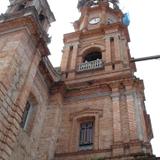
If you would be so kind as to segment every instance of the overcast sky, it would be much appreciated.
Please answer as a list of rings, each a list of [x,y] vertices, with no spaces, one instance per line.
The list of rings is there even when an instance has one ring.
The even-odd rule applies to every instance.
[[[142,57],[156,55],[160,55],[160,17],[159,19],[160,11],[160,0],[120,0],[121,6],[124,12],[129,12],[131,21],[131,23],[129,27],[130,37],[131,38],[130,47],[132,57]],[[137,71],[136,76],[144,80],[146,100],[146,107],[148,112],[151,116],[153,130],[154,134],[154,138],[152,142],[154,154],[160,157],[160,95],[160,60],[150,60],[152,61],[140,62],[137,63]],[[49,33],[52,38],[52,43],[49,45],[52,55],[50,58],[54,66],[60,66],[61,55],[62,55],[61,51],[63,47],[63,34],[73,31],[72,23],[79,18],[79,13],[76,7],[78,0],[48,0],[52,10],[57,20],[52,25]],[[1,0],[0,13],[3,13],[6,9],[8,4],[9,4],[8,0]]]

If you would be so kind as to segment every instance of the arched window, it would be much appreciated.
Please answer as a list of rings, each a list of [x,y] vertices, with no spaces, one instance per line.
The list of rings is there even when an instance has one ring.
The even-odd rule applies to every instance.
[[[30,95],[27,101],[23,112],[22,117],[20,124],[21,128],[25,130],[26,131],[28,132],[26,133],[30,133],[33,127],[34,122],[36,113],[37,106],[37,102],[34,96],[33,98],[33,95]]]
[[[87,62],[86,61],[88,62],[93,61],[98,59],[102,59],[102,53],[99,51],[94,51],[90,52],[84,57],[83,62]]]
[[[32,106],[30,102],[28,100],[25,107],[22,117],[22,119],[20,125],[22,128],[26,128],[27,123],[29,116],[30,111],[31,113],[32,107]]]
[[[77,70],[77,72],[81,72],[90,70],[101,69],[104,67],[102,59],[102,53],[101,48],[95,47],[94,48],[90,48],[84,52],[83,50],[83,55],[81,59],[81,61],[82,63],[78,65]]]

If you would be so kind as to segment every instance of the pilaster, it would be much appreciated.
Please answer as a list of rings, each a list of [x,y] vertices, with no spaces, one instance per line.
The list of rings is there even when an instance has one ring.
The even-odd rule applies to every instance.
[[[62,73],[66,72],[68,68],[67,69],[69,58],[70,51],[70,47],[71,46],[67,45],[64,47],[63,54],[61,64],[61,69]]]
[[[130,138],[131,142],[133,139],[133,141],[137,139],[138,138],[137,133],[136,118],[135,111],[135,107],[133,94],[127,94],[126,98],[127,97],[128,116],[129,118],[129,124],[130,134]]]
[[[121,44],[120,40],[120,36],[117,34],[119,33],[115,34],[114,38],[115,42],[115,61],[116,65],[115,66],[117,70],[120,70],[122,67],[122,59],[121,50],[121,46],[120,42]]]
[[[73,53],[71,61],[71,65],[70,69],[73,70],[76,68],[76,60],[77,56],[78,48],[79,43],[77,42],[78,43],[74,43],[73,46]]]
[[[129,50],[126,38],[124,37],[126,36],[122,36],[120,40],[121,45],[120,46],[120,50],[122,59],[124,66],[125,67],[129,65],[129,52],[128,54]]]
[[[112,144],[113,152],[113,156],[123,155],[121,154],[123,154],[122,137],[121,119],[120,106],[120,102],[119,85],[117,84],[113,84],[112,86],[111,84],[112,90],[112,101],[113,117],[113,146]]]
[[[105,69],[107,71],[111,71],[112,69],[111,62],[112,64],[111,59],[111,53],[110,40],[110,36],[105,36],[105,43],[106,51],[105,56],[106,54],[105,60],[106,64]]]
[[[69,73],[69,77],[70,79],[74,79],[75,77],[75,73],[76,69],[77,59],[78,47],[79,43],[77,42],[73,44],[73,49],[71,58],[71,62],[69,63],[71,63],[69,71],[70,69],[71,73]]]

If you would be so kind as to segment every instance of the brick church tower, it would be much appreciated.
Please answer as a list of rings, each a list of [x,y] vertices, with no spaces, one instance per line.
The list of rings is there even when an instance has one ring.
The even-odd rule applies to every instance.
[[[99,0],[100,1],[92,0],[90,1],[80,0],[78,4],[78,9],[80,10],[81,14],[80,18],[74,24],[75,32],[64,35],[64,45],[61,69],[64,82],[66,86],[64,97],[64,103],[62,115],[62,124],[60,130],[56,152],[56,160],[75,160],[120,159],[124,160],[135,159],[153,159],[150,141],[152,138],[152,130],[149,116],[146,112],[144,101],[144,90],[143,81],[136,77],[135,78],[134,72],[136,71],[135,64],[130,61],[132,60],[128,45],[130,40],[128,30],[124,20],[125,17],[115,1]]]
[[[131,57],[128,45],[130,40],[125,17],[119,8],[116,0],[78,0],[78,8],[81,13],[80,19],[74,22],[74,26],[75,32],[64,35],[64,45],[61,66],[59,70],[53,68],[48,58],[50,53],[47,44],[51,41],[47,33],[51,22],[56,21],[46,0],[10,0],[10,5],[6,13],[0,16],[0,160],[155,160],[152,150],[150,142],[153,136],[150,118],[146,111],[144,101],[145,101],[143,81],[138,78],[134,75],[136,68]]]

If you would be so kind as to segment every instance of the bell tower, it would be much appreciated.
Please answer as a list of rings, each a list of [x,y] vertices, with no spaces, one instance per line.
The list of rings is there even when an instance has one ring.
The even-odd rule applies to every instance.
[[[123,24],[123,18],[124,16],[121,10],[119,9],[117,4],[106,1],[79,1],[78,8],[81,13],[81,17],[76,21],[74,23],[75,32],[68,34],[64,35],[64,46],[62,62],[61,68],[64,76],[69,83],[72,81],[81,79],[86,80],[86,78],[91,80],[94,79],[99,78],[99,76],[107,77],[115,77],[121,74],[121,76],[132,76],[135,70],[135,66],[130,63],[130,55],[128,45],[129,40],[130,42],[127,26]],[[98,76],[92,76],[97,74]]]
[[[110,0],[79,0],[78,4],[78,8],[81,13],[80,18],[74,22],[74,26],[75,32],[66,34],[64,36],[64,45],[61,68],[63,78],[66,88],[64,94],[64,111],[62,117],[62,124],[57,145],[56,156],[56,160],[78,160],[111,159],[134,159],[146,159],[146,160],[154,158],[150,142],[153,136],[150,118],[146,111],[145,104],[144,88],[143,81],[136,77],[135,77],[134,73],[136,70],[135,64],[131,62],[132,59],[130,53],[128,44],[130,40],[127,26],[128,24],[127,18],[119,8],[118,5],[118,1]]]
[[[47,32],[50,26],[50,22],[51,24],[55,19],[55,18],[49,7],[48,2],[46,0],[42,1],[44,0],[10,0],[10,7],[9,5],[7,12],[5,13],[10,14],[17,14],[21,12],[25,12],[24,11],[33,9],[37,12],[38,16],[37,19],[38,19],[40,24],[46,32]]]

